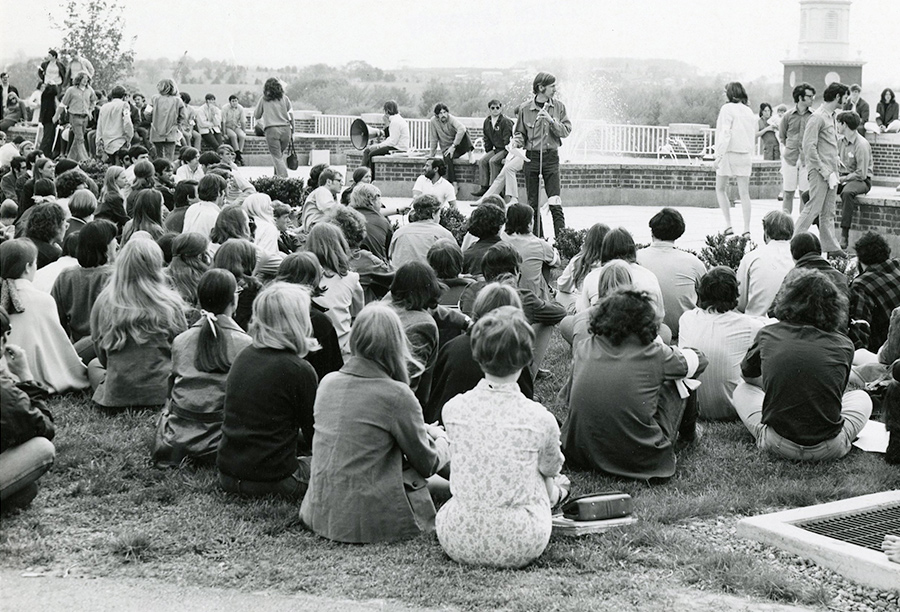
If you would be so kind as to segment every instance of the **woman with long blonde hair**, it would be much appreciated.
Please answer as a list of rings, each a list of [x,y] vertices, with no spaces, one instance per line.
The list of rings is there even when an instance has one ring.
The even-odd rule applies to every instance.
[[[269,195],[262,193],[255,193],[246,197],[241,205],[248,218],[253,220],[255,224],[255,230],[253,238],[254,244],[264,253],[279,260],[282,258],[278,247],[280,232],[275,225],[272,202]]]
[[[156,242],[136,236],[119,252],[110,282],[97,299],[91,314],[91,332],[97,356],[89,365],[89,375],[95,391],[93,399],[100,406],[119,409],[134,406],[153,406],[165,404],[169,378],[171,371],[171,345],[175,337],[187,328],[184,312],[184,302],[179,294],[166,283],[163,268],[163,254]]]
[[[426,481],[447,465],[449,443],[442,428],[425,424],[421,407],[409,386],[409,371],[418,372],[423,368],[413,357],[399,317],[393,309],[380,303],[371,303],[363,309],[354,325],[350,341],[352,356],[341,370],[324,377],[315,403],[313,453],[309,486],[300,511],[302,521],[320,536],[342,542],[365,543],[392,541],[413,537],[434,528],[435,509]]]
[[[120,234],[125,224],[129,219],[124,208],[125,199],[123,190],[127,181],[124,168],[116,165],[111,165],[106,170],[97,209],[94,216],[95,219],[106,219],[116,224]]]

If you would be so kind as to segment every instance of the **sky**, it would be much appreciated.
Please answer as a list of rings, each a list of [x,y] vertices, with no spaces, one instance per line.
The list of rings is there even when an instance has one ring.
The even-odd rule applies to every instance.
[[[782,59],[796,55],[800,16],[800,0],[448,0],[441,2],[398,0],[293,0],[118,0],[124,7],[127,36],[137,36],[134,46],[138,58],[180,57],[186,50],[192,58],[231,59],[237,64],[275,66],[321,63],[336,65],[359,59],[386,70],[402,66],[503,68],[548,57],[624,57],[678,59],[696,66],[705,74],[726,73],[735,78],[782,77]],[[850,56],[865,59],[864,79],[900,85],[900,0],[853,0],[850,21]],[[10,61],[22,55],[44,55],[48,46],[59,43],[61,33],[52,29],[50,15],[62,21],[63,11],[60,0],[28,0],[21,11],[5,11],[0,27],[0,57]]]

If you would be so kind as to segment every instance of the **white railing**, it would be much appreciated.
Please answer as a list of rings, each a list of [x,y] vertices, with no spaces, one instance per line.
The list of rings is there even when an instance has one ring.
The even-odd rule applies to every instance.
[[[409,119],[408,121],[410,136],[410,150],[429,149],[429,119]]]
[[[667,126],[654,126],[611,124],[600,121],[580,121],[569,138],[563,141],[563,147],[571,157],[598,155],[647,155],[656,154],[667,142],[669,131]]]
[[[334,136],[349,136],[351,123],[357,118],[352,116],[336,115],[315,115],[315,132],[317,135]]]

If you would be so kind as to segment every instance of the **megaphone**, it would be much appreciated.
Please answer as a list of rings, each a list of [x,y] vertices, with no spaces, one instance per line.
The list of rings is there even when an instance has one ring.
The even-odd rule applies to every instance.
[[[358,150],[364,150],[372,139],[386,135],[386,130],[372,127],[365,123],[364,119],[358,118],[352,122],[350,129],[350,136],[351,144]]]

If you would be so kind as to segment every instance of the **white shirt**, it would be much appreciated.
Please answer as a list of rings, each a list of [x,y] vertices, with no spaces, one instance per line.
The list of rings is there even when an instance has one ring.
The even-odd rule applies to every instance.
[[[679,347],[688,347],[701,350],[709,360],[708,368],[697,378],[702,383],[698,391],[699,410],[702,418],[716,420],[737,418],[732,399],[735,386],[742,380],[740,366],[742,360],[755,339],[758,331],[766,324],[766,319],[752,317],[733,310],[725,313],[695,308],[684,313],[679,320]]]
[[[647,292],[650,297],[658,316],[662,319],[665,315],[664,302],[658,279],[651,271],[635,263],[627,263],[632,277],[632,286],[635,290]],[[582,285],[582,291],[576,303],[576,313],[586,310],[596,303],[598,292],[598,283],[603,267],[599,267],[592,270],[585,278]]]
[[[189,206],[185,214],[182,234],[192,232],[199,233],[208,238],[211,230],[214,226],[220,211],[218,205],[214,202],[208,202],[200,201]]]
[[[390,115],[389,124],[389,136],[378,146],[392,146],[400,150],[404,151],[409,149],[410,141],[409,129],[407,121],[398,114]]]
[[[785,276],[794,266],[789,240],[770,240],[768,243],[744,255],[739,266],[737,273],[740,290],[738,310],[752,316],[765,316],[783,282]]]
[[[432,195],[440,202],[442,210],[446,208],[452,203],[456,201],[456,194],[452,184],[442,177],[436,182],[433,182],[422,174],[417,179],[413,188],[414,198],[418,195]]]
[[[337,204],[334,194],[324,185],[318,187],[310,193],[303,205],[301,215],[301,220],[303,228],[308,232],[317,223],[324,219],[328,211]]]
[[[9,165],[14,157],[21,155],[19,149],[13,142],[8,142],[1,147],[0,148],[0,166]]]
[[[755,149],[755,140],[758,124],[758,117],[747,105],[740,103],[726,103],[722,107],[718,116],[716,126],[716,157],[721,158],[726,153],[753,153]]]
[[[187,180],[193,180],[199,182],[200,180],[205,174],[202,166],[198,164],[197,169],[192,171],[188,164],[183,164],[176,170],[175,177],[175,184]]]

